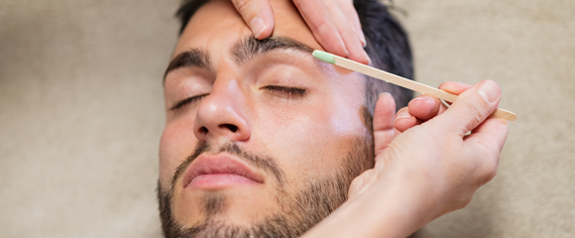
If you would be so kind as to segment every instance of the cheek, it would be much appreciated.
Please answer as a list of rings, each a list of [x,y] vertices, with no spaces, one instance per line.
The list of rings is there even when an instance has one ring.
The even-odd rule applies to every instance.
[[[351,141],[364,133],[363,125],[356,112],[357,108],[352,110],[344,106],[337,106],[333,104],[327,103],[319,107],[315,107],[291,109],[287,108],[282,110],[275,109],[263,110],[260,114],[261,118],[260,129],[255,131],[265,144],[269,151],[279,162],[289,177],[316,177],[323,176],[339,166],[342,160],[351,147]]]
[[[331,130],[331,133],[343,136],[353,136],[362,135],[369,130],[367,129],[364,123],[363,117],[363,113],[365,106],[360,101],[362,100],[352,100],[348,97],[338,97],[333,99],[334,104],[338,106],[331,111],[330,117],[326,119],[326,124],[329,124],[329,130]],[[358,95],[357,98],[361,98]]]
[[[171,179],[176,169],[189,155],[193,150],[197,142],[193,133],[192,124],[191,123],[187,123],[183,120],[174,121],[167,124],[162,134],[160,141],[159,167],[160,181],[163,186],[167,186]]]

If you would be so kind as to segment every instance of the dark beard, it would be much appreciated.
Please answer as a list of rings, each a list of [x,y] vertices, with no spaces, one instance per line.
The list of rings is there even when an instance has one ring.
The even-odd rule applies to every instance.
[[[366,169],[373,167],[373,158],[372,143],[360,138],[353,140],[353,147],[345,157],[339,170],[332,176],[321,178],[311,178],[305,182],[305,188],[295,195],[291,196],[281,189],[277,200],[281,208],[277,213],[264,219],[248,227],[239,226],[215,220],[214,215],[225,212],[228,197],[218,193],[205,196],[203,200],[203,209],[207,215],[205,221],[188,228],[177,222],[173,217],[172,206],[173,184],[171,189],[167,191],[162,188],[159,182],[157,188],[161,221],[165,238],[207,237],[298,237],[315,225],[346,201],[350,183],[356,177]],[[250,156],[256,161],[266,161],[270,158],[261,158],[245,153],[236,145],[228,145],[221,148],[219,152],[225,151],[244,158]],[[204,150],[201,145],[193,155],[180,166],[174,176],[173,182],[179,175],[182,167],[187,167],[193,158],[197,157]],[[280,184],[283,184],[283,172],[274,166],[271,161],[272,168],[263,168],[274,173]]]

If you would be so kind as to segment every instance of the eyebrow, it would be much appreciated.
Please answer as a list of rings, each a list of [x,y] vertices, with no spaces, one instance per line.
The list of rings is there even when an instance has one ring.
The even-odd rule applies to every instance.
[[[211,64],[207,51],[198,49],[191,49],[181,53],[176,56],[169,64],[164,74],[163,80],[165,81],[167,74],[172,71],[179,68],[188,67],[210,68]]]
[[[280,49],[289,49],[301,51],[309,53],[313,52],[312,48],[298,41],[288,37],[276,37],[258,40],[250,36],[233,45],[235,46],[232,49],[232,55],[234,62],[238,65],[242,65],[249,60],[257,56],[259,56],[270,51]]]
[[[251,59],[273,50],[285,49],[301,51],[309,53],[313,53],[313,48],[289,37],[275,37],[259,40],[250,35],[237,42],[232,48],[231,55],[234,62],[239,66],[244,64]],[[179,68],[188,67],[195,67],[207,69],[213,71],[208,52],[204,49],[194,48],[177,55],[169,64],[164,75],[164,83],[168,73]]]

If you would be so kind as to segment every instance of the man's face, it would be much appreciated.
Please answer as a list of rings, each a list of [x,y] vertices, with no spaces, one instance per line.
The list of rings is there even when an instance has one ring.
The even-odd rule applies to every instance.
[[[314,59],[308,50],[321,48],[290,1],[272,1],[276,22],[273,37],[267,41],[252,40],[251,32],[230,2],[215,0],[206,4],[195,13],[179,40],[165,80],[164,91],[167,117],[166,126],[160,141],[160,172],[159,191],[164,229],[168,236],[186,234],[205,235],[209,233],[225,235],[255,232],[294,236],[304,232],[332,211],[345,200],[349,184],[353,178],[373,164],[372,145],[365,121],[364,81],[358,74],[334,67]]]

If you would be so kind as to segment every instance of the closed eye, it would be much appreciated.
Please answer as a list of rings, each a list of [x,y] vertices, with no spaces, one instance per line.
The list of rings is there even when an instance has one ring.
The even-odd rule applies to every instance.
[[[291,87],[287,87],[271,85],[270,86],[266,86],[262,88],[264,89],[285,94],[286,95],[289,97],[298,96],[296,97],[301,97],[305,95],[306,94],[306,90],[304,89]]]
[[[177,102],[169,109],[172,110],[176,110],[188,104],[193,103],[200,100],[204,97],[210,94],[207,93],[205,94],[204,94],[193,96]]]

